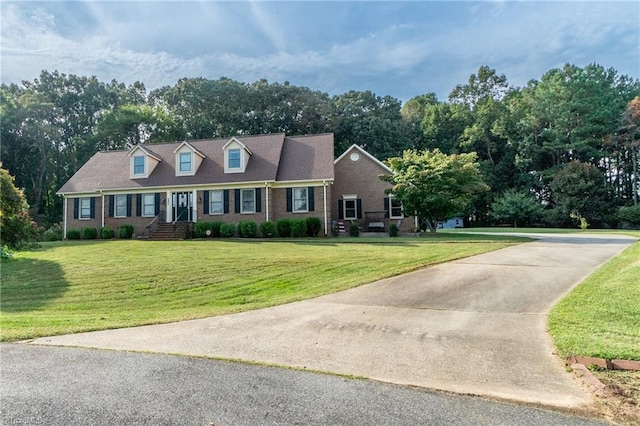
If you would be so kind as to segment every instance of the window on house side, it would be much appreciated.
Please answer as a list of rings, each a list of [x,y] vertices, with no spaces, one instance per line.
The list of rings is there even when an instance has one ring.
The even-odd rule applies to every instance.
[[[255,189],[241,189],[241,213],[255,213]]]
[[[237,169],[241,168],[241,153],[240,149],[232,149],[228,150],[228,168],[231,169]]]
[[[133,159],[133,174],[136,175],[144,175],[145,171],[145,160],[144,156],[134,156]]]
[[[308,195],[307,188],[293,188],[293,212],[308,212]]]
[[[344,218],[347,219],[357,219],[357,213],[356,200],[354,199],[345,199],[344,202]]]
[[[192,154],[189,152],[182,152],[184,153],[180,153],[179,158],[180,163],[179,166],[179,171],[182,172],[191,172],[192,168]]]
[[[91,199],[89,198],[81,198],[80,201],[80,219],[87,219],[91,218]]]
[[[214,190],[210,192],[210,205],[209,214],[224,214],[224,205],[223,190]]]
[[[155,216],[155,194],[144,194],[143,197],[143,216]]]
[[[396,200],[392,198],[390,198],[390,218],[401,218],[403,217],[402,210],[402,206],[399,200]]]
[[[125,195],[116,195],[115,198],[115,217],[121,218],[126,217],[127,217],[127,196]]]

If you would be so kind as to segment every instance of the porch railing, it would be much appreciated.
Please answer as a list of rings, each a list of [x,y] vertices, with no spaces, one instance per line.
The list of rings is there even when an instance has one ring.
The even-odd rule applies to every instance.
[[[150,237],[153,232],[154,232],[158,225],[160,223],[164,221],[166,217],[165,211],[161,210],[159,214],[154,217],[150,223],[146,225],[146,228],[148,237]]]

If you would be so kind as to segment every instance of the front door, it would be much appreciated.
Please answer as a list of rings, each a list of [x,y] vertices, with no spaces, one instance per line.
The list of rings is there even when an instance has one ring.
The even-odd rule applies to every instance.
[[[192,220],[192,214],[193,196],[192,192],[178,192],[173,194],[173,203],[174,209],[173,214],[174,221],[178,221],[183,222]]]

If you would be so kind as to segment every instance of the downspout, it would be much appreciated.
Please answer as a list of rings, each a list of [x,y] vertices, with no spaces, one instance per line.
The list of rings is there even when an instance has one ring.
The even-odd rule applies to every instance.
[[[64,204],[64,208],[63,227],[63,236],[66,241],[67,230],[67,226],[68,206],[68,200],[67,196],[63,196]]]
[[[328,234],[328,223],[327,202],[327,185],[326,181],[323,181],[323,200],[324,220],[324,235],[327,236]]]
[[[269,187],[267,182],[265,182],[265,205],[266,203],[265,214],[266,214],[265,219],[267,221],[269,221],[269,198],[270,200],[269,193]]]

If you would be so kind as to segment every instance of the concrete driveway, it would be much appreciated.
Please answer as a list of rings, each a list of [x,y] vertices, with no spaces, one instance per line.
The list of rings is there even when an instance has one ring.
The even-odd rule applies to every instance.
[[[591,397],[564,369],[554,350],[546,329],[547,313],[554,303],[601,265],[627,247],[634,239],[621,236],[589,235],[541,235],[537,241],[432,267],[320,298],[244,313],[183,322],[36,339],[31,344],[87,347],[182,354],[242,360],[359,376],[382,381],[568,408],[587,408],[592,402]]]

